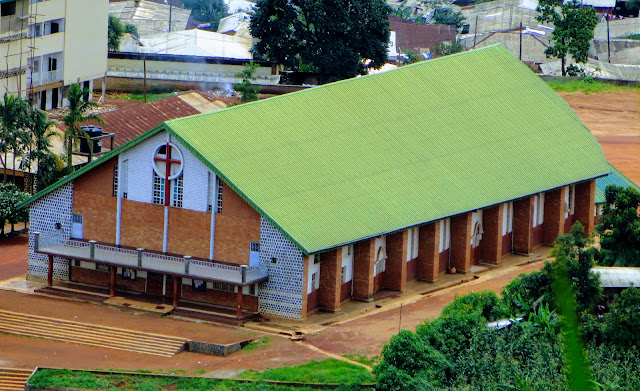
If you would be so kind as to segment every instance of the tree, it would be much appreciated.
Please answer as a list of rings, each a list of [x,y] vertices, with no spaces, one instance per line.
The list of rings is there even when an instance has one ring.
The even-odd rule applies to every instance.
[[[13,156],[13,162],[14,172],[13,176],[15,184],[15,166],[16,157],[22,155],[23,151],[23,146],[29,135],[25,132],[28,122],[28,113],[29,107],[27,102],[23,99],[17,96],[5,93],[4,100],[0,105],[0,124],[2,128],[0,131],[0,151],[3,155],[2,162],[4,170],[3,181],[7,181],[8,152],[11,152]]]
[[[237,92],[241,94],[241,101],[244,103],[258,100],[258,94],[261,88],[253,85],[252,81],[256,80],[254,75],[259,65],[251,60],[249,63],[245,63],[243,70],[235,74],[236,77],[242,78],[242,83],[237,83],[233,85],[233,89]]]
[[[136,37],[137,38],[139,38],[139,35],[138,30],[136,26],[132,24],[125,24],[124,31],[126,33],[128,33]]]
[[[576,63],[586,63],[588,59],[588,55],[590,43],[594,36],[594,30],[597,24],[597,21],[595,9],[591,7],[583,7],[579,2],[573,1],[563,4],[560,8],[560,13],[557,12],[558,4],[557,0],[540,0],[536,9],[540,14],[537,18],[538,21],[553,23],[554,27],[552,35],[553,45],[549,46],[545,51],[547,57],[555,57],[561,59],[561,64],[562,76],[566,76],[566,56],[570,54]]]
[[[218,28],[220,19],[224,18],[229,14],[227,5],[225,4],[223,0],[182,0],[185,7],[192,10],[191,17],[194,19],[202,23],[210,23],[211,25],[210,29],[215,32]]]
[[[366,74],[368,67],[379,68],[386,62],[390,34],[388,18],[391,10],[384,0],[261,0],[257,4],[250,23],[251,35],[260,40],[252,48],[255,54],[293,70],[309,69],[320,74],[322,83],[333,78],[342,79]]]
[[[88,139],[88,135],[80,128],[80,124],[84,122],[91,121],[102,123],[105,121],[96,114],[84,114],[91,108],[98,106],[96,102],[89,101],[89,91],[86,87],[84,90],[80,88],[79,84],[75,83],[69,87],[67,98],[69,102],[69,109],[66,115],[62,117],[63,122],[68,126],[64,133],[65,143],[65,147],[67,154],[67,167],[70,171],[73,165],[72,160],[72,153],[75,143],[80,137],[84,137]]]
[[[120,41],[125,32],[125,28],[119,19],[113,15],[109,15],[108,24],[108,49],[111,51],[118,51],[119,49]]]
[[[453,25],[459,28],[463,26],[464,16],[460,11],[456,12],[450,8],[439,7],[434,10],[433,20],[434,24],[447,25]]]
[[[20,191],[14,184],[0,184],[0,234],[4,236],[4,225],[7,220],[11,225],[11,232],[14,232],[14,225],[18,222],[26,222],[28,219],[28,212],[27,208],[18,208],[15,206],[29,197],[29,195]]]
[[[634,11],[640,10],[640,0],[628,0],[625,5],[626,5],[627,10]]]
[[[615,304],[613,304],[610,312],[605,315],[605,338],[610,342],[620,347],[626,348],[634,346],[640,346],[640,334],[637,332],[640,327],[640,288],[632,287],[622,291],[620,295],[616,295],[615,300]]]
[[[640,266],[640,217],[637,212],[640,205],[640,192],[632,188],[626,189],[620,186],[610,185],[605,190],[605,204],[602,216],[596,230],[600,237],[600,250],[597,257],[599,263],[606,266]]]
[[[29,150],[22,161],[30,169],[32,161],[37,163],[37,189],[43,189],[53,182],[54,178],[58,177],[57,173],[60,171],[59,160],[50,150],[51,144],[51,138],[55,133],[52,128],[56,125],[56,121],[48,120],[46,113],[38,109],[31,109],[29,115],[30,117],[29,126],[32,143],[29,146]]]

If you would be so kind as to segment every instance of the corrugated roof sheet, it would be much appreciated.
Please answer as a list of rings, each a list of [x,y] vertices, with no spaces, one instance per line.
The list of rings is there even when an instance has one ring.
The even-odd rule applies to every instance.
[[[627,288],[631,286],[640,287],[640,268],[634,267],[592,267],[591,272],[599,275],[602,287],[605,288]]]
[[[605,203],[605,195],[604,193],[608,185],[615,185],[620,186],[626,188],[633,188],[640,191],[640,187],[616,168],[612,165],[610,165],[611,171],[609,175],[602,177],[596,179],[596,188],[595,203],[600,204]]]
[[[415,64],[384,73],[347,80],[236,107],[167,122],[168,129],[234,189],[306,253],[311,253],[509,200],[609,173],[610,168],[598,143],[565,101],[503,47],[498,45]]]

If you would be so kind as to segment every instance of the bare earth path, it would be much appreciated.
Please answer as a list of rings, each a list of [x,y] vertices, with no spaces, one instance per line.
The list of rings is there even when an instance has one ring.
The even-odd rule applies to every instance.
[[[240,352],[224,358],[191,353],[181,353],[172,358],[157,357],[120,351],[0,334],[0,366],[7,367],[30,368],[41,366],[77,368],[102,368],[145,369],[169,371],[181,368],[192,374],[203,371],[210,375],[231,374],[244,369],[263,369],[327,358],[326,351],[334,355],[358,353],[370,356],[379,354],[383,345],[398,331],[400,310],[396,305],[386,305],[382,309],[370,311],[370,315],[317,329],[315,333],[307,336],[304,344],[293,342],[286,338],[271,334],[271,342],[250,352]],[[0,290],[0,309],[18,311],[92,323],[96,323],[211,341],[226,342],[264,334],[243,329],[163,318],[129,310],[125,311],[92,304],[55,300],[49,298]],[[561,94],[600,142],[607,157],[614,165],[636,182],[640,184],[640,96],[636,90],[605,94]],[[426,318],[434,318],[455,296],[478,290],[491,289],[498,291],[520,273],[540,269],[542,261],[520,266],[505,267],[481,274],[479,279],[427,295],[403,296],[402,329],[413,329]],[[10,240],[0,239],[0,281],[23,277],[26,272],[26,236]],[[309,344],[316,346],[317,350],[311,349]]]

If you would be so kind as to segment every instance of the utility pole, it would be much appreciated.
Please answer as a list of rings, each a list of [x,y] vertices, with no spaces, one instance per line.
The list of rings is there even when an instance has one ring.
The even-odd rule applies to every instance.
[[[146,67],[146,54],[147,53],[143,54],[143,85],[144,99],[144,103],[147,103],[147,86]]]
[[[606,16],[607,30],[607,40],[608,58],[608,63],[611,63],[610,54],[610,39],[609,20],[609,15]]]
[[[521,62],[522,60],[522,22],[520,22],[519,39],[519,58]]]
[[[171,32],[172,16],[172,0],[168,0],[169,4],[169,21],[168,32]]]
[[[474,41],[473,48],[471,49],[475,49],[476,43],[477,34],[478,16],[476,16],[474,32]]]

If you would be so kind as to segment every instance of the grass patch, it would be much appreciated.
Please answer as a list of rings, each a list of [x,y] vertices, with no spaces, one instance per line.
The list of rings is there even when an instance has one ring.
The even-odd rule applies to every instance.
[[[312,361],[308,363],[296,366],[269,369],[262,372],[248,371],[241,374],[239,378],[258,380],[270,380],[309,383],[323,383],[356,384],[371,383],[375,381],[373,376],[366,368],[343,361],[334,359],[327,359],[322,361]]]
[[[372,367],[380,362],[381,358],[379,355],[372,356],[370,357],[366,355],[362,354],[346,354],[342,356],[353,361],[355,361],[368,366]]]
[[[107,391],[129,391],[161,391],[166,390],[227,391],[314,391],[309,387],[298,387],[274,385],[262,383],[241,383],[230,380],[219,380],[204,378],[167,378],[136,375],[101,375],[88,372],[65,370],[56,370],[44,369],[38,371],[27,383],[32,386],[44,388],[57,387],[74,388]]]
[[[256,349],[264,349],[271,342],[271,338],[269,336],[265,336],[257,340],[253,340],[249,342],[246,346],[242,348],[242,351],[246,352],[250,352]]]
[[[587,94],[592,93],[608,93],[620,91],[636,90],[636,91],[640,89],[639,87],[621,86],[609,83],[593,80],[589,82],[581,80],[568,80],[554,79],[552,80],[546,80],[547,84],[556,92],[567,92],[571,93],[580,92]]]
[[[620,37],[620,39],[627,39],[640,40],[640,33],[633,33],[628,35]]]

